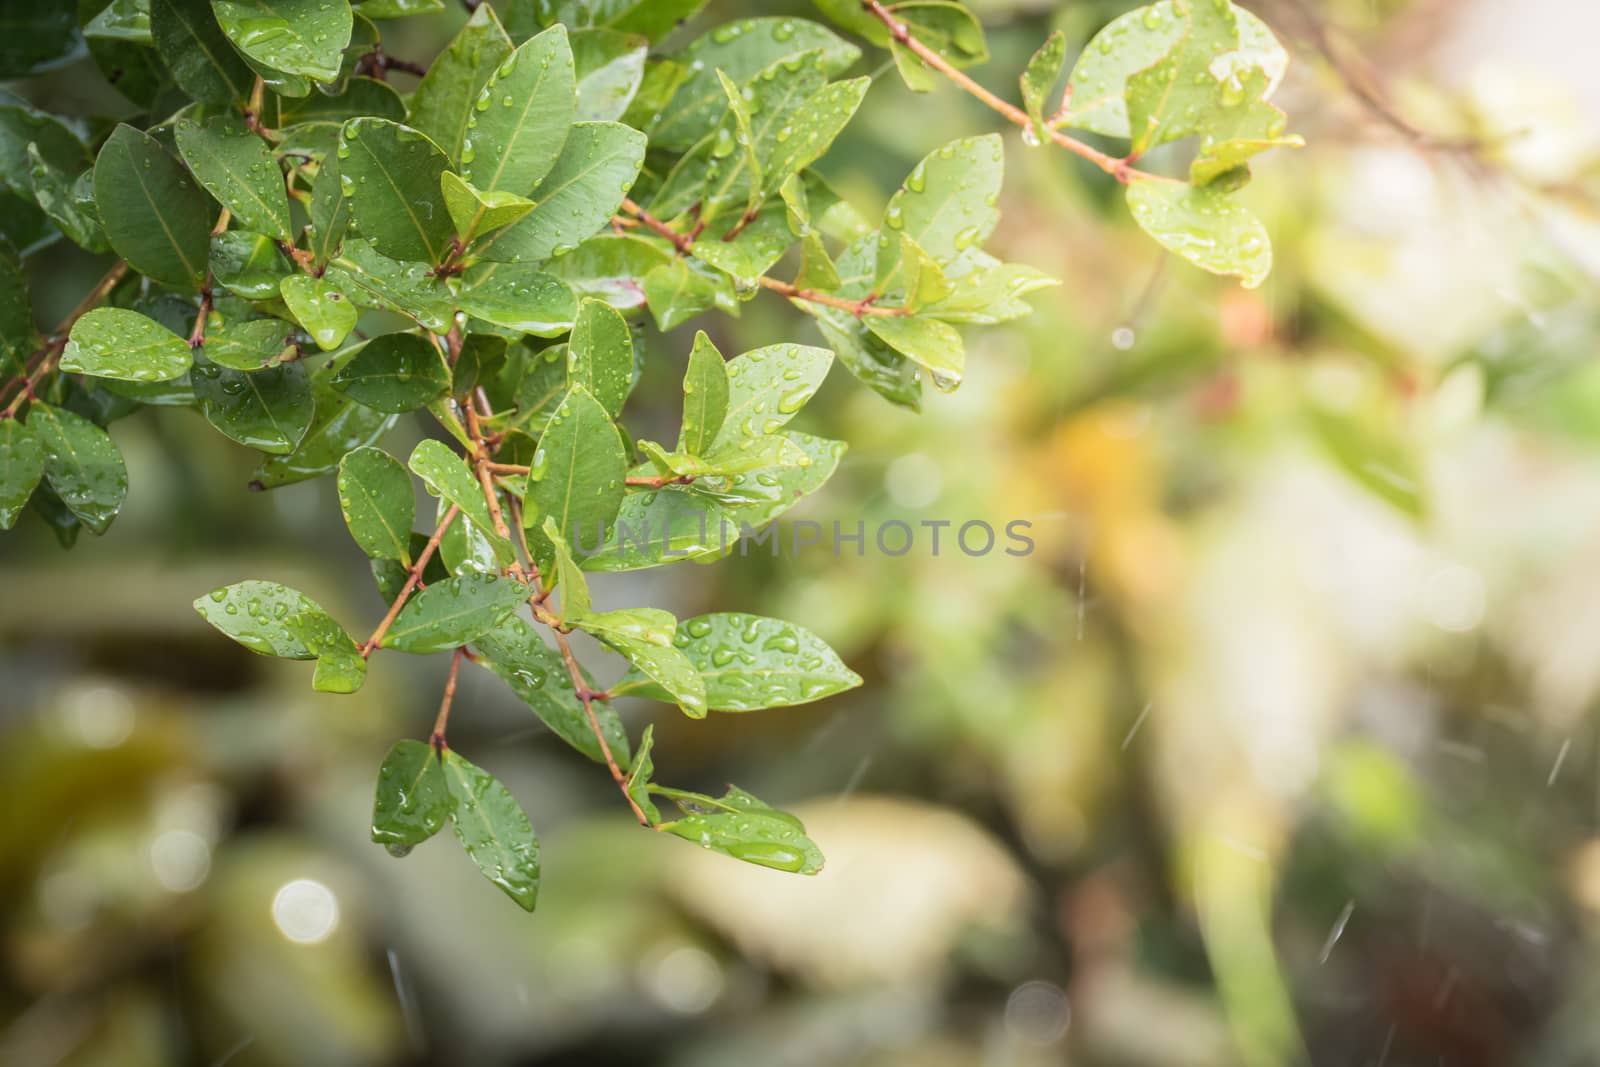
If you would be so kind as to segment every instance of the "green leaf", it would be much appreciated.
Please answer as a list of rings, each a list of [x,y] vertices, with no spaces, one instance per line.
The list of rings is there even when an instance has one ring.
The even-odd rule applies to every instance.
[[[636,308],[644,303],[643,278],[657,267],[670,263],[672,255],[659,244],[626,235],[601,234],[584,241],[576,250],[546,263],[545,270],[565,280],[579,298],[593,296],[621,310]]]
[[[82,27],[85,38],[97,37],[112,40],[122,40],[145,44],[151,44],[149,0],[112,0]]]
[[[508,192],[483,193],[452,172],[446,172],[442,178],[442,192],[457,234],[466,243],[478,237],[497,231],[518,221],[534,209],[535,202]]]
[[[972,13],[959,4],[945,0],[914,0],[899,4],[892,9],[896,20],[905,25],[913,37],[957,68],[968,67],[988,60],[988,51],[981,25]],[[898,71],[906,85],[915,92],[930,92],[939,84],[939,78],[920,57],[896,39],[890,38],[887,43]]]
[[[323,371],[312,377],[312,392],[314,407],[312,422],[293,452],[283,456],[270,457],[255,471],[252,488],[269,489],[302,481],[333,471],[337,467],[343,456],[354,449],[374,443],[394,425],[395,417],[358,404],[334,390],[327,382],[332,375]]]
[[[571,33],[570,44],[574,59],[577,104],[575,116],[578,120],[597,121],[621,120],[639,88],[643,76],[649,43],[647,38],[604,29],[586,29]]]
[[[340,346],[355,327],[359,317],[357,309],[348,297],[325,276],[320,278],[304,274],[295,274],[282,278],[280,292],[286,306],[297,322],[304,327],[321,349],[328,352]]]
[[[809,456],[781,435],[766,435],[720,446],[701,457],[682,451],[668,452],[650,441],[639,441],[640,448],[650,459],[650,466],[660,473],[697,478],[712,477],[722,478],[754,471],[809,463]],[[643,476],[651,473],[649,467],[641,467],[636,471]]]
[[[540,437],[539,450],[532,463],[526,495],[525,521],[531,526],[551,517],[564,537],[580,549],[596,540],[598,530],[609,525],[617,514],[623,497],[627,463],[624,443],[604,406],[580,383],[571,387]]]
[[[912,238],[937,261],[943,264],[987,238],[998,221],[997,203],[1003,176],[1003,150],[1000,136],[991,134],[955,140],[929,154],[916,166],[890,201],[884,215],[884,227]]]
[[[558,737],[596,763],[604,763],[604,755],[562,659],[523,618],[513,616],[472,642],[480,655],[480,662],[502,680]],[[624,769],[631,765],[627,735],[618,713],[604,702],[594,702],[593,712],[612,755]]]
[[[178,86],[199,102],[223,107],[244,101],[250,96],[254,75],[231,45],[218,24],[210,0],[150,0],[150,31],[156,49]]]
[[[277,456],[292,453],[306,436],[314,419],[315,405],[305,366],[298,362],[247,372],[223,368],[198,358],[191,375],[191,383],[205,417],[212,426],[236,442]]]
[[[573,58],[565,27],[557,24],[523,44],[494,72],[477,99],[461,152],[463,176],[476,187],[486,192],[506,191],[523,197],[530,194],[555,163],[575,114],[575,82]]]
[[[908,316],[891,316],[873,315],[862,319],[868,330],[892,348],[929,370],[935,386],[943,391],[950,391],[960,385],[964,371],[964,349],[960,333],[948,324],[924,315]]]
[[[692,72],[684,65],[669,59],[654,57],[647,58],[640,84],[627,110],[621,117],[620,121],[634,128],[647,131],[654,128],[671,99]]]
[[[206,272],[214,214],[208,197],[196,187],[184,169],[154,138],[125,124],[117,127],[100,151],[94,170],[95,198],[108,240],[119,255],[136,270],[161,283],[182,289],[199,289]]]
[[[588,299],[580,302],[568,347],[568,381],[575,385],[583,385],[613,418],[619,415],[633,385],[634,349],[628,324],[621,314],[602,301]]]
[[[44,453],[44,479],[72,514],[96,534],[104,534],[119,511],[127,492],[127,472],[121,453],[104,429],[74,413],[35,402],[29,409],[27,425],[36,435]]]
[[[723,357],[703,331],[696,334],[683,384],[684,404],[679,448],[695,456],[707,454],[718,436],[728,411],[730,391],[728,370]]]
[[[240,52],[271,70],[323,82],[332,82],[339,76],[343,50],[350,42],[354,20],[348,0],[211,0],[219,26]]]
[[[352,197],[346,196],[340,176],[339,162],[336,150],[324,161],[312,185],[308,214],[312,225],[307,245],[319,266],[326,266],[340,251],[351,222],[350,205]]]
[[[30,143],[27,147],[32,198],[64,235],[85,250],[102,254],[110,248],[93,204],[92,171],[86,171],[73,178],[50,163],[41,153],[36,143]]]
[[[380,769],[374,800],[371,835],[374,842],[385,846],[393,855],[402,856],[443,828],[450,811],[451,801],[438,751],[431,744],[408,739],[396,743],[387,754]]]
[[[519,332],[544,337],[558,336],[572,328],[576,312],[576,301],[569,287],[558,278],[531,266],[501,263],[482,263],[471,267],[462,275],[457,300],[460,309],[477,318]]]
[[[572,126],[555,165],[531,196],[538,205],[525,219],[479,243],[474,251],[484,260],[499,262],[537,263],[555,256],[558,263],[566,254],[607,225],[638,176],[645,156],[646,138],[637,131],[616,123],[582,122]]]
[[[469,642],[497,626],[531,595],[532,590],[522,582],[492,574],[468,574],[430,585],[409,599],[380,643],[382,647],[418,654],[449,650]]]
[[[677,625],[675,644],[688,658],[705,681],[707,707],[716,711],[741,712],[808,703],[861,685],[861,678],[848,668],[825,642],[807,629],[787,621],[744,614],[718,613],[683,620]],[[614,695],[641,695],[663,700],[641,675],[630,675],[612,688]]]
[[[746,439],[775,432],[788,422],[819,389],[832,363],[833,353],[827,349],[794,344],[777,344],[753,350],[726,363],[729,387],[727,412],[720,431],[714,438],[713,449],[728,445],[736,446]]]
[[[297,637],[317,659],[313,677],[313,689],[320,692],[350,694],[360,691],[366,679],[367,663],[354,640],[334,619],[319,610],[291,616],[285,621],[286,628]]]
[[[391,558],[410,565],[410,537],[415,518],[415,502],[410,474],[399,461],[380,449],[365,447],[352,451],[341,460],[337,481],[337,488],[342,512],[353,539],[368,556],[375,559]]]
[[[527,817],[508,789],[498,780],[447,748],[442,755],[445,778],[451,800],[452,825],[459,840],[484,876],[527,912],[535,910],[540,876],[538,841]]]
[[[341,185],[348,198],[352,226],[379,252],[394,259],[440,263],[452,245],[454,233],[442,192],[441,177],[449,168],[449,159],[432,141],[414,129],[384,120],[360,118],[346,123],[341,132],[338,166]]]
[[[446,393],[451,385],[450,370],[442,352],[430,338],[411,333],[394,333],[378,337],[359,345],[353,358],[336,373],[332,381],[333,387],[360,403],[377,410],[397,414],[415,410]]]
[[[655,791],[670,796],[690,813],[679,819],[659,825],[658,829],[742,861],[787,872],[814,875],[822,869],[824,858],[819,848],[806,836],[803,824],[793,816],[772,808],[745,791],[730,785],[722,798],[714,799],[703,795],[659,788]]]
[[[1032,56],[1020,79],[1025,109],[1033,123],[1034,139],[1041,142],[1048,137],[1048,97],[1059,80],[1065,64],[1066,39],[1063,31],[1055,30]]]
[[[360,13],[372,19],[382,19],[401,18],[446,11],[445,0],[356,0],[360,5]]]
[[[249,230],[259,231],[282,241],[292,241],[288,200],[283,175],[265,142],[247,128],[242,120],[230,115],[213,116],[201,124],[184,118],[175,125],[175,137],[181,155],[199,182]]]
[[[510,542],[498,534],[480,485],[465,461],[441,442],[429,439],[419,443],[412,453],[409,462],[409,468],[423,480],[430,492],[445,502],[461,509],[462,514],[489,542],[502,564],[508,564],[516,558]]]
[[[586,577],[579,568],[568,544],[553,518],[547,516],[539,529],[548,547],[546,564],[543,568],[543,585],[547,592],[558,587],[562,596],[560,618],[571,623],[586,616],[592,611],[592,600]]]
[[[1167,180],[1150,178],[1129,183],[1125,194],[1136,222],[1158,243],[1199,267],[1216,274],[1239,276],[1244,288],[1257,288],[1270,273],[1272,258],[1271,241],[1264,225],[1251,212],[1214,187],[1195,187]]]
[[[1285,135],[1286,116],[1282,111],[1264,100],[1268,87],[1267,76],[1258,68],[1252,68],[1241,74],[1236,72],[1222,86],[1222,107],[1216,110],[1205,125],[1199,151],[1191,164],[1190,175],[1195,185],[1205,185],[1231,175],[1244,175],[1241,169],[1250,158],[1273,147],[1302,147],[1305,141],[1299,135]]]
[[[445,151],[452,161],[459,163],[469,121],[475,114],[475,105],[485,85],[496,70],[512,53],[513,46],[490,4],[480,4],[454,39],[432,63],[411,99],[408,124],[428,136]]]
[[[264,318],[228,324],[213,323],[208,329],[202,353],[206,359],[220,367],[241,371],[258,371],[278,361],[290,348],[294,332],[291,326],[279,319]]]
[[[338,258],[330,264],[326,277],[360,306],[388,310],[409,317],[434,334],[444,334],[449,328],[454,310],[454,300],[444,283],[424,264],[398,262],[379,253],[365,240],[353,240],[345,243]]]
[[[1127,101],[1130,76],[1154,67],[1183,43],[1190,30],[1186,0],[1161,0],[1157,3],[1128,12],[1109,23],[1083,49],[1068,80],[1069,106],[1064,119],[1065,125],[1115,137],[1130,137]],[[1289,56],[1263,22],[1249,11],[1229,5],[1237,32],[1236,42],[1211,55],[1206,64],[1208,79],[1212,60],[1228,73],[1255,65],[1267,74],[1269,95],[1283,79]]]
[[[624,787],[627,794],[645,815],[651,826],[661,821],[659,809],[650,798],[649,791],[654,772],[654,765],[652,757],[653,741],[653,724],[646,724],[640,745]]]
[[[633,608],[566,619],[594,636],[630,661],[634,668],[646,676],[691,718],[704,718],[707,712],[705,685],[690,659],[672,643],[676,622],[670,613],[656,609]]]
[[[326,615],[319,605],[296,590],[278,583],[260,580],[248,580],[218,588],[196,599],[192,604],[202,618],[228,637],[259,655],[300,660],[314,659],[315,655],[288,624],[288,619],[312,613]]]
[[[727,294],[731,293],[731,279],[721,276],[712,276],[686,258],[675,258],[653,270],[643,278],[644,296],[659,329],[665,332],[703,312],[721,304]]]
[[[927,308],[928,313],[944,321],[954,323],[990,325],[1022,317],[1031,313],[1031,307],[1020,298],[1028,293],[1061,283],[1026,265],[1004,263],[978,249],[970,249],[945,266],[943,273],[950,290],[947,295]]]
[[[606,28],[625,33],[642,35],[653,41],[660,40],[704,7],[707,0],[542,0],[535,8],[542,24],[565,23],[575,28]]]
[[[718,71],[741,85],[775,62],[820,48],[823,67],[827,76],[838,76],[861,56],[858,49],[818,23],[787,17],[768,17],[726,22],[692,42],[676,59],[692,72],[663,112],[651,135],[654,146],[682,151],[715,130],[727,108],[718,77]]]
[[[0,419],[0,530],[11,530],[42,477],[44,470],[44,451],[36,434],[31,428],[15,418]]]
[[[31,197],[30,147],[52,166],[66,173],[75,175],[87,166],[90,159],[79,135],[55,117],[11,101],[10,97],[0,108],[0,179],[11,192],[26,200]]]
[[[703,559],[725,555],[738,541],[740,531],[733,515],[718,502],[684,487],[672,486],[661,489],[626,494],[604,545],[587,553],[581,564],[586,571],[618,572],[650,568],[691,559]]]
[[[829,254],[821,234],[813,230],[807,232],[802,239],[800,266],[796,274],[795,283],[798,288],[828,291],[838,288],[841,283],[841,278],[836,265]]]
[[[780,435],[809,456],[811,462],[752,472],[732,477],[724,489],[716,489],[698,483],[690,488],[693,493],[718,503],[729,520],[755,530],[769,523],[807,496],[821,488],[835,471],[845,451],[845,443],[791,431],[783,431]]]
[[[276,129],[312,124],[341,124],[351,118],[366,116],[403,122],[406,115],[406,104],[394,86],[369,77],[352,77],[342,91],[333,96],[324,91],[309,94],[304,98],[275,97],[276,114],[268,107],[266,121]]]
[[[193,356],[187,341],[144,315],[124,309],[102,307],[89,311],[74,324],[59,363],[62,370],[105,378],[139,382],[166,381],[180,377],[189,370]]]
[[[252,301],[271,301],[279,296],[281,282],[292,273],[290,265],[272,240],[263,235],[231,229],[212,238],[209,260],[210,270],[216,283],[231,293]]]

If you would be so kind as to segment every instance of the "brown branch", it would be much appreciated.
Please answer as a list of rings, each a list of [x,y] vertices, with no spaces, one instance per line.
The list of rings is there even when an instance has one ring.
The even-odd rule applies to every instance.
[[[359,650],[364,659],[369,658],[371,653],[379,644],[390,628],[409,597],[421,580],[422,573],[437,548],[444,534],[459,513],[459,507],[452,505],[443,516],[433,534],[410,569],[407,580],[377,628]]]
[[[792,299],[834,307],[848,312],[858,319],[865,315],[900,316],[914,313],[909,309],[873,307],[880,294],[871,294],[859,300],[850,300],[806,288],[766,276],[756,279],[760,286]],[[693,235],[680,233],[630,199],[624,198],[620,207],[648,229],[671,242],[679,254],[692,257],[694,240]]]
[[[892,12],[877,0],[861,0],[865,10],[885,25],[893,39],[915,55],[926,65],[1012,123],[1025,130],[1034,125],[1025,111],[991,92],[957,69],[934,50],[912,35],[908,26],[895,18]],[[1158,178],[1152,174],[1134,169],[1131,165],[1134,157],[1120,158],[1114,157],[1055,129],[1047,129],[1047,133],[1053,143],[1091,163],[1124,184],[1136,178]]]
[[[63,349],[72,328],[81,317],[100,305],[123,279],[129,269],[125,262],[117,262],[99,281],[71,312],[56,326],[46,344],[29,356],[24,365],[33,364],[33,368],[18,376],[0,389],[0,396],[13,387],[20,385],[21,390],[0,414],[0,418],[13,417],[25,398],[34,396],[34,389]]]
[[[439,749],[446,748],[446,729],[457,686],[460,664],[466,653],[465,648],[457,648],[454,652],[442,697],[441,704],[434,723],[429,743]]]
[[[635,487],[658,489],[668,485],[683,484],[690,484],[696,480],[696,476],[692,475],[660,475],[656,476],[632,476],[625,478],[625,485]]]
[[[604,760],[614,780],[641,825],[649,827],[651,822],[628,790],[626,776],[618,764],[603,733],[593,707],[594,701],[606,699],[606,694],[590,689],[582,673],[560,620],[542,605],[534,605],[535,617],[551,629],[577,694],[582,703],[592,731],[597,740]]]

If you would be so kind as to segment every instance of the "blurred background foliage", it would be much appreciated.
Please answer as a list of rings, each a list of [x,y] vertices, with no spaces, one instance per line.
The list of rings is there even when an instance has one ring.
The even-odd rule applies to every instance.
[[[818,631],[868,680],[865,688],[811,707],[694,722],[642,704],[630,721],[654,720],[673,780],[715,792],[729,778],[802,815],[829,861],[815,880],[744,867],[633,829],[608,781],[554,740],[492,679],[465,674],[451,741],[512,786],[545,841],[545,890],[536,916],[523,915],[438,841],[397,862],[366,840],[372,780],[390,741],[427,732],[444,666],[398,659],[352,699],[306,693],[298,667],[256,657],[213,634],[188,606],[196,592],[257,572],[291,584],[351,620],[381,612],[326,478],[265,494],[246,492],[253,460],[185,412],[145,411],[112,427],[136,488],[112,532],[64,554],[37,523],[0,543],[0,1062],[23,1065],[664,1064],[988,1065],[1589,1064],[1600,1062],[1600,796],[1595,704],[1600,687],[1600,219],[1600,72],[1591,58],[1600,9],[1578,0],[1258,0],[1296,59],[1280,99],[1310,146],[1271,157],[1245,195],[1273,232],[1278,267],[1254,293],[1177,263],[1136,231],[1104,176],[1008,133],[1005,214],[993,251],[1063,279],[1020,324],[973,331],[967,384],[913,416],[835,373],[803,427],[851,442],[840,473],[800,516],[820,522],[1029,519],[1038,548],[1031,556],[833,555],[824,548],[596,580],[600,601],[791,616]],[[868,213],[930,145],[993,128],[993,117],[950,89],[915,97],[888,74],[822,168]],[[1003,92],[1051,28],[1079,48],[1123,0],[980,0],[994,55],[979,79]],[[629,423],[670,427],[692,330],[653,336]],[[726,353],[814,333],[779,300],[699,322]],[[116,91],[84,59],[13,88],[55,111],[103,111]],[[103,269],[92,257],[57,246],[35,300],[43,324],[57,320]],[[390,53],[425,61],[465,17],[456,10],[394,24]],[[715,2],[705,18],[813,12],[800,4]]]

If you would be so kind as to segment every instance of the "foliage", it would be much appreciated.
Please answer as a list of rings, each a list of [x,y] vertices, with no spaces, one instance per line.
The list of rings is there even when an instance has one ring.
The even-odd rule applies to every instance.
[[[862,50],[819,22],[756,17],[719,25],[681,45],[662,42],[699,3],[481,3],[409,95],[389,85],[382,23],[438,9],[431,3],[331,0],[90,0],[77,27],[42,6],[12,29],[40,47],[6,54],[4,76],[23,76],[58,60],[57,36],[117,44],[92,50],[101,64],[144,58],[151,85],[124,88],[144,113],[129,123],[63,121],[9,95],[1,103],[6,191],[0,459],[0,524],[9,529],[28,505],[70,546],[83,528],[103,534],[123,505],[128,476],[106,426],[143,405],[193,407],[225,437],[264,454],[254,484],[265,490],[333,473],[344,518],[390,608],[364,640],[296,589],[251,579],[200,596],[194,607],[221,632],[258,654],[314,662],[313,688],[339,694],[360,689],[374,652],[450,653],[450,677],[430,739],[398,743],[379,772],[372,837],[400,855],[449,823],[480,871],[522,907],[533,909],[540,880],[538,844],[530,820],[504,785],[448,747],[447,719],[463,659],[495,673],[565,742],[607,768],[641,824],[757,865],[815,874],[823,858],[798,821],[733,786],[719,799],[656,784],[649,729],[635,751],[609,701],[625,694],[676,704],[688,717],[804,704],[861,683],[820,637],[792,622],[728,613],[680,621],[655,607],[595,610],[585,574],[716,558],[826,482],[844,446],[785,428],[821,386],[835,358],[892,403],[920,407],[922,374],[947,391],[967,373],[960,326],[1000,323],[1027,313],[1021,298],[1051,279],[984,253],[1004,173],[1001,137],[975,136],[937,147],[907,175],[875,225],[842,200],[813,168],[858,109],[872,79],[847,76]],[[1198,265],[1258,285],[1271,263],[1265,232],[1232,198],[1258,151],[1294,142],[1269,99],[1286,59],[1267,29],[1223,0],[1167,0],[1112,22],[1071,69],[1060,108],[1046,108],[1067,61],[1060,36],[1047,41],[1021,76],[1025,111],[988,94],[958,70],[988,57],[980,24],[960,4],[818,1],[826,16],[891,56],[912,90],[931,90],[941,76],[982,99],[1037,144],[1050,139],[1124,183],[1135,218],[1157,241]],[[692,342],[677,441],[634,440],[618,422],[638,377],[643,312],[665,333],[709,309],[731,314],[766,289],[813,316],[828,349],[783,340],[726,360],[702,331]],[[25,282],[34,252],[61,238],[115,258],[102,281],[54,332],[35,335]],[[572,652],[571,632],[586,631],[629,665],[616,686],[600,690]],[[1190,135],[1200,138],[1187,183],[1132,167],[1145,151]],[[438,430],[403,462],[378,444],[402,415],[427,415]],[[1072,127],[1130,141],[1119,160],[1061,132]],[[437,501],[432,531],[417,532],[416,478]],[[653,797],[671,799],[685,814],[664,821]],[[771,273],[790,257],[792,282]]]

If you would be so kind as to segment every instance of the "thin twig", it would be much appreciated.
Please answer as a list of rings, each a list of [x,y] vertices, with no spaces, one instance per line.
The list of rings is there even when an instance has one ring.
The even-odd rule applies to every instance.
[[[457,686],[460,664],[467,650],[458,647],[454,652],[442,697],[441,704],[434,723],[430,742],[436,749],[448,747],[446,743],[446,729]]]
[[[885,25],[893,39],[915,55],[926,65],[1012,123],[1025,130],[1035,125],[1025,111],[991,92],[957,69],[934,50],[912,35],[908,26],[895,18],[892,12],[876,0],[862,0],[863,8]],[[1047,133],[1053,143],[1091,163],[1124,184],[1136,179],[1170,180],[1131,167],[1134,157],[1122,158],[1114,157],[1055,129],[1047,129]]]

